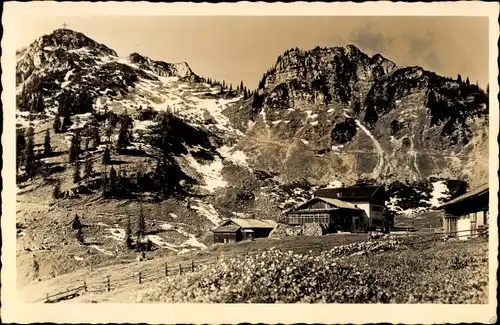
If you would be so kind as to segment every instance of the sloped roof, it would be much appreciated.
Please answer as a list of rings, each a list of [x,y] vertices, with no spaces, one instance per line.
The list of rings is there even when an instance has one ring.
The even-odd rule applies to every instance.
[[[222,226],[217,228],[212,231],[216,232],[235,232],[241,228],[242,227],[240,227],[236,225],[225,225],[227,226]]]
[[[295,211],[300,209],[301,207],[305,206],[311,202],[311,201],[318,200],[331,204],[340,209],[351,209],[360,210],[360,208],[356,207],[354,204],[337,199],[332,198],[318,197],[314,197],[299,205],[295,208],[290,211]]]
[[[356,186],[344,188],[328,188],[320,189],[314,193],[314,197],[333,198],[342,198],[342,200],[369,199],[373,197],[377,191],[378,191],[383,187],[379,185],[365,185],[363,186]]]
[[[489,184],[485,184],[481,186],[464,194],[460,196],[441,205],[439,208],[443,208],[443,207],[451,205],[464,200],[478,196],[485,193],[489,191]]]
[[[271,220],[266,220],[248,219],[232,218],[228,220],[227,220],[222,223],[222,225],[226,225],[230,222],[231,222],[242,228],[274,228],[277,224],[275,221]]]
[[[319,199],[326,202],[336,206],[336,207],[340,208],[351,209],[355,209],[359,210],[360,208],[357,207],[353,204],[349,202],[344,201],[337,199],[321,197],[318,197],[318,200]]]

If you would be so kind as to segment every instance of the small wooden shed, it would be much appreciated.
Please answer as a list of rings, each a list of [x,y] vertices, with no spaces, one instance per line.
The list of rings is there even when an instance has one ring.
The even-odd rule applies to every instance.
[[[243,232],[241,227],[236,225],[223,225],[213,230],[214,236],[214,242],[217,243],[229,243],[238,242],[242,240],[243,238]]]

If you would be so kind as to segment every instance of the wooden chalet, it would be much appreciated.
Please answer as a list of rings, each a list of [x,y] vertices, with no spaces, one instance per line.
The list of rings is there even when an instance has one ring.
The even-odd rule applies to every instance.
[[[309,223],[317,223],[322,224],[326,228],[327,232],[344,231],[348,231],[363,230],[365,222],[362,209],[355,206],[354,204],[336,199],[319,197],[314,197],[289,212],[288,217],[288,224],[293,225],[301,225]]]
[[[233,218],[223,221],[219,226],[219,227],[213,230],[215,243],[225,243],[238,242],[245,239],[252,238],[257,238],[268,237],[270,232],[276,227],[277,223],[272,220],[245,219]]]
[[[443,224],[444,232],[451,237],[458,237],[461,239],[465,239],[477,235],[478,231],[488,226],[489,218],[489,187],[487,183],[454,199],[441,205],[439,208],[445,211],[445,215],[443,217]]]
[[[391,226],[391,221],[385,219],[385,202],[389,199],[383,186],[375,185],[359,185],[357,186],[338,188],[326,188],[318,190],[314,193],[314,197],[324,199],[335,199],[335,200],[350,204],[351,210],[353,206],[357,209],[361,209],[363,211],[359,217],[355,217],[360,221],[355,221],[356,219],[352,222],[355,230],[360,228],[364,230],[373,229],[379,229],[386,228]],[[346,204],[344,208],[339,207],[343,214],[348,209]],[[359,226],[355,223],[358,222]]]

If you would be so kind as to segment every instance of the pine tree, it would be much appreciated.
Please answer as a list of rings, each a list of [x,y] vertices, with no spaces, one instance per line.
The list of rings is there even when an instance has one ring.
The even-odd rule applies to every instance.
[[[39,113],[43,113],[45,110],[45,103],[43,97],[43,96],[40,92],[37,97],[36,112]]]
[[[47,129],[45,134],[44,143],[44,155],[47,156],[51,155],[52,154],[51,141],[50,133],[48,129]]]
[[[120,152],[121,152],[130,144],[128,138],[128,128],[126,124],[122,124],[120,128],[118,137],[117,142],[117,151]]]
[[[84,172],[84,177],[87,179],[91,177],[93,173],[93,164],[91,159],[89,158],[88,157],[85,161]]]
[[[69,156],[69,162],[71,163],[75,163],[73,162],[77,161],[79,153],[79,143],[78,136],[75,134],[72,138],[70,147]]]
[[[72,124],[71,120],[69,116],[64,116],[62,124],[62,132],[66,132],[71,125]]]
[[[24,155],[24,162],[26,174],[30,177],[31,177],[35,174],[36,170],[36,166],[34,148],[34,141],[33,136],[28,136],[26,141],[26,145]]]
[[[59,114],[56,114],[53,124],[53,129],[55,133],[59,133],[61,130],[61,123]]]
[[[465,81],[466,85],[470,86],[468,85],[470,85],[470,81],[468,77],[466,79],[466,83]]]
[[[84,236],[83,232],[81,228],[79,228],[76,232],[76,238],[80,244],[84,245],[85,243]]]
[[[102,159],[102,164],[107,165],[110,163],[111,159],[110,151],[108,146],[106,146],[106,147],[103,154]]]
[[[139,210],[137,231],[137,235],[141,237],[145,235],[145,219],[143,211],[142,202],[139,202]]]
[[[131,222],[129,214],[127,217],[125,229],[125,244],[128,249],[132,249],[133,248],[132,241]]]
[[[72,228],[73,230],[77,230],[82,228],[82,224],[78,215],[79,214],[75,214],[75,216],[72,221]]]
[[[461,75],[459,74],[458,73],[457,81],[458,83],[462,83],[463,82],[462,79]]]
[[[61,196],[61,191],[59,182],[57,182],[54,187],[53,194],[53,198],[55,199],[59,199]]]
[[[115,183],[116,179],[117,179],[117,173],[115,169],[113,168],[115,167],[111,167],[109,178],[111,183]]]
[[[80,163],[78,159],[76,161],[75,159],[74,169],[73,178],[73,182],[75,183],[79,183],[77,182],[81,181],[80,167]]]

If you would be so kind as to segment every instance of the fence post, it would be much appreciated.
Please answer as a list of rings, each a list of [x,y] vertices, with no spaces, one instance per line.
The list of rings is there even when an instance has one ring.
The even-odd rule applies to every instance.
[[[50,301],[49,300],[49,293],[46,293],[46,302]]]
[[[165,264],[165,275],[167,278],[168,274],[168,266],[166,262]]]
[[[83,281],[84,291],[88,292],[87,291],[87,286],[85,278]]]
[[[192,259],[191,264],[191,272],[194,272],[194,263]]]
[[[108,276],[107,279],[107,291],[110,292],[110,276]]]
[[[182,273],[182,270],[180,262],[179,264],[179,275],[183,274]]]
[[[138,275],[139,277],[138,276],[139,284],[142,284],[142,275],[140,270]]]

